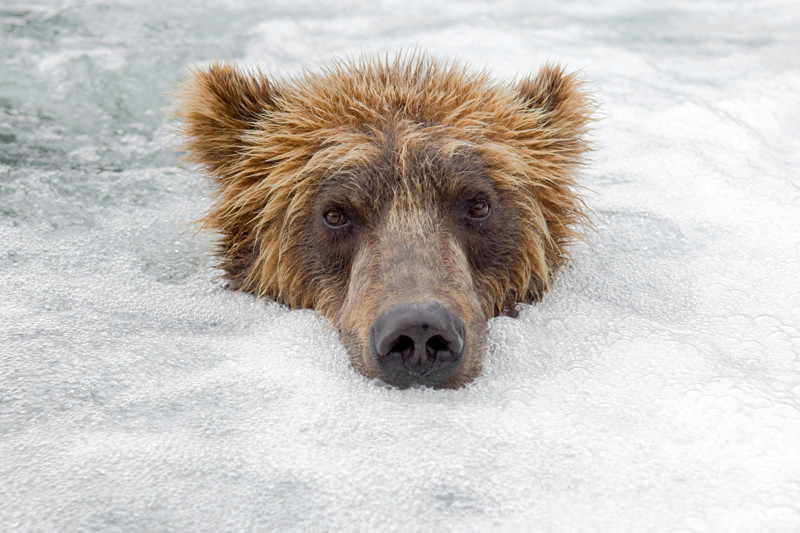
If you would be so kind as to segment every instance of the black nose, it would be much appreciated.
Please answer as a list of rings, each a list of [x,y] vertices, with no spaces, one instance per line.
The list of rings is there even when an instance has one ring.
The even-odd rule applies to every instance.
[[[464,323],[441,304],[432,301],[423,303],[401,303],[388,308],[373,324],[370,331],[373,356],[384,380],[397,386],[406,387],[413,384],[438,385],[455,375],[461,366],[466,342]]]

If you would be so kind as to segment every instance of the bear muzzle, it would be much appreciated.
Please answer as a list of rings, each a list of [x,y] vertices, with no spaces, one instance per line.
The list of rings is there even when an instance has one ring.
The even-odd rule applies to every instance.
[[[443,305],[434,301],[419,303],[398,303],[385,310],[370,327],[370,345],[373,359],[384,381],[399,387],[407,387],[417,384],[435,386],[442,384],[455,376],[462,367],[467,340],[465,324]]]

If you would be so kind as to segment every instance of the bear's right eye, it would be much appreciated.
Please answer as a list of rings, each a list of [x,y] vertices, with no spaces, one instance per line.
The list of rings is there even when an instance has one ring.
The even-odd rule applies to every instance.
[[[349,219],[345,213],[338,209],[331,209],[324,213],[323,219],[326,225],[332,228],[337,228],[341,227],[345,225],[349,222]]]

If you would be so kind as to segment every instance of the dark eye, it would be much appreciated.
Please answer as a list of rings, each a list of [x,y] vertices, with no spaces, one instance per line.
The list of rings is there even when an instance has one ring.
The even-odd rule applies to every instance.
[[[484,200],[476,200],[471,205],[468,213],[469,217],[473,219],[480,220],[484,219],[488,217],[490,212],[490,206],[488,202]]]
[[[323,219],[326,225],[332,228],[338,228],[343,226],[349,222],[349,218],[341,210],[337,209],[331,209],[324,213]]]

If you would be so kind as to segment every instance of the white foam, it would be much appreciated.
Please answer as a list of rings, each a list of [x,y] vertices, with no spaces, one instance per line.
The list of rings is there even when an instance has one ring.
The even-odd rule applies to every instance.
[[[162,2],[99,4],[68,1],[33,9],[18,3],[0,8],[6,48],[0,94],[0,521],[9,530],[178,530],[521,531],[792,531],[800,529],[800,213],[798,6],[788,2],[733,4],[716,0],[658,7],[642,2],[520,4],[469,2],[354,3],[335,8],[313,2],[224,2],[212,8]],[[458,56],[503,78],[524,74],[550,58],[582,71],[602,105],[593,139],[598,148],[584,178],[597,227],[541,304],[523,309],[519,319],[493,319],[485,375],[458,391],[395,390],[367,380],[353,370],[334,332],[311,311],[297,311],[223,290],[208,256],[213,239],[190,226],[209,206],[208,187],[171,154],[166,94],[186,66],[230,56],[277,74],[293,74],[333,56],[398,49],[427,48],[442,57]]]

